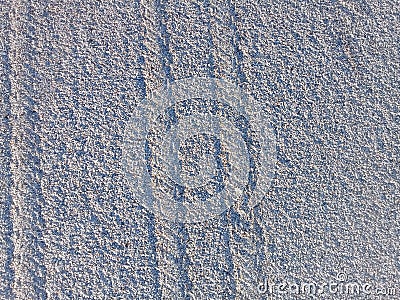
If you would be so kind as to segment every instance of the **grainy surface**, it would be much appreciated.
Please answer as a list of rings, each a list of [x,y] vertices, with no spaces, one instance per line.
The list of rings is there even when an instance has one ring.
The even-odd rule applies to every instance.
[[[399,184],[400,158],[400,5],[398,1],[178,1],[86,1],[0,0],[0,299],[248,299],[256,299],[258,280],[268,275],[278,282],[329,282],[341,274],[347,274],[346,282],[368,282],[374,287],[396,288],[397,296],[359,295],[360,299],[398,299],[400,292],[400,188]],[[156,218],[140,205],[123,174],[121,161],[124,129],[133,111],[152,91],[176,80],[190,77],[218,77],[236,84],[253,95],[270,115],[277,142],[277,159],[275,179],[261,204],[248,211],[235,206],[215,219],[199,224],[179,224]],[[357,299],[354,295],[326,294],[323,299]],[[308,299],[309,295],[277,294],[282,299]]]

